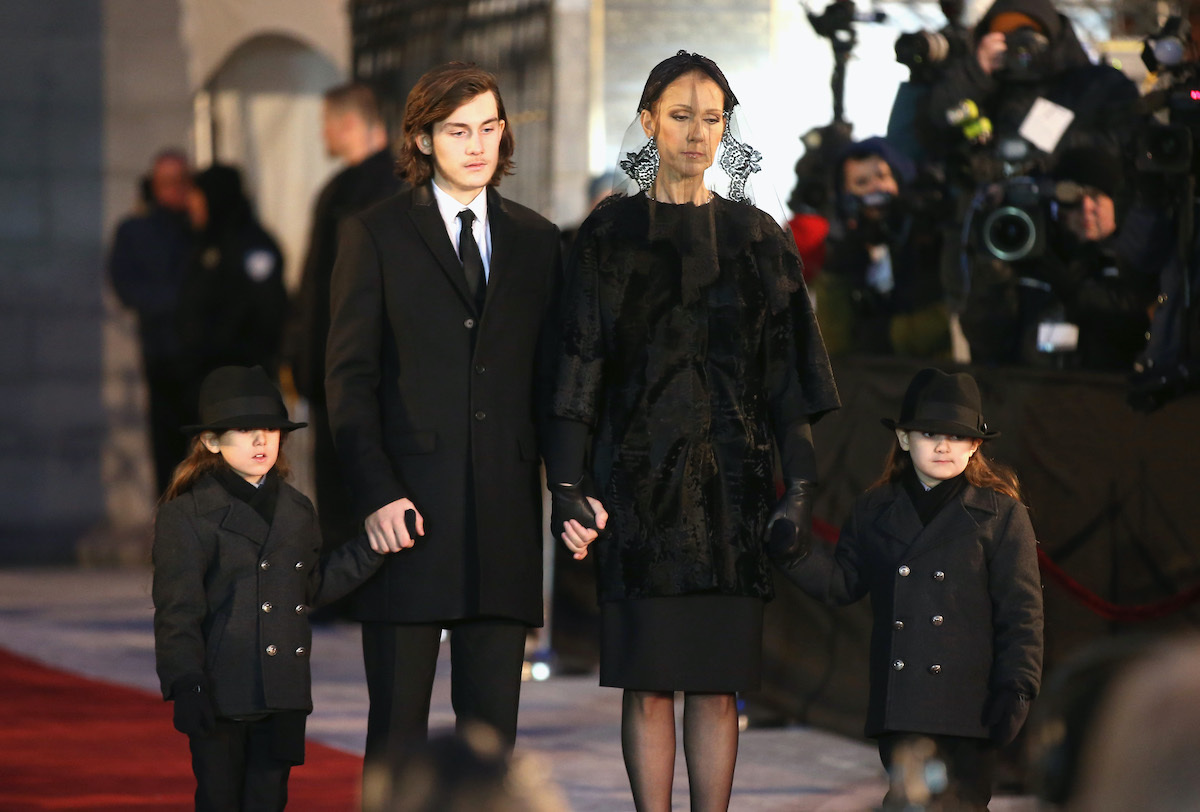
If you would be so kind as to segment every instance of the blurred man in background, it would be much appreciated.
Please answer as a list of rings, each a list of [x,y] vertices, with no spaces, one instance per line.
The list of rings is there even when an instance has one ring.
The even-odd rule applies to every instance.
[[[169,483],[172,472],[185,455],[187,439],[178,428],[190,422],[194,403],[188,400],[182,372],[182,348],[175,321],[180,291],[191,242],[187,211],[191,177],[187,156],[181,151],[167,148],[156,155],[143,190],[145,211],[122,221],[116,230],[108,265],[109,278],[121,303],[136,312],[143,367],[149,398],[148,407],[149,431],[155,470],[156,494],[161,494]]]
[[[295,389],[309,403],[309,420],[314,429],[314,475],[317,503],[326,550],[338,546],[356,531],[354,519],[338,463],[329,426],[324,385],[325,347],[330,321],[330,280],[337,250],[338,229],[342,219],[392,195],[401,188],[376,94],[365,84],[354,82],[333,87],[324,94],[323,136],[328,154],[344,162],[346,166],[329,180],[319,194],[314,205],[309,243],[290,331],[290,361]]]

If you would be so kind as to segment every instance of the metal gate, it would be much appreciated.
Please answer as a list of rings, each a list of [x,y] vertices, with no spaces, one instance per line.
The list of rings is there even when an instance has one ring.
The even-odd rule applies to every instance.
[[[548,216],[551,206],[551,0],[350,0],[354,78],[372,83],[379,91],[390,133],[398,137],[406,96],[419,77],[431,67],[453,60],[474,62],[497,76],[515,139],[515,174],[503,182],[505,195]]]

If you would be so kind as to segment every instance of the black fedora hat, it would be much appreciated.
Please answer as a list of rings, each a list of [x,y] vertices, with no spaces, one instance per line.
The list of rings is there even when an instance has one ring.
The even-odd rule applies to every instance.
[[[181,427],[183,432],[191,434],[207,431],[222,431],[232,429],[278,429],[286,431],[305,427],[308,423],[289,421],[285,404],[278,390],[261,367],[226,366],[210,371],[201,384],[199,398],[199,424]]]
[[[899,420],[881,419],[882,424],[890,429],[901,429],[984,439],[999,437],[999,432],[990,430],[983,418],[979,388],[974,378],[966,373],[948,373],[932,367],[917,372],[904,395]]]

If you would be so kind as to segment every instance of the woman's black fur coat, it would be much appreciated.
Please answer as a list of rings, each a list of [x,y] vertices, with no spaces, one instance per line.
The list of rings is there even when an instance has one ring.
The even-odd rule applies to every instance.
[[[658,204],[641,195],[611,199],[596,210],[581,227],[568,268],[561,325],[563,350],[553,404],[554,416],[588,424],[593,429],[592,466],[599,497],[610,514],[607,532],[595,544],[600,600],[678,595],[707,591],[769,599],[773,593],[762,537],[776,498],[773,443],[798,423],[808,422],[839,405],[833,377],[801,274],[801,263],[792,238],[759,209],[717,197],[704,206]]]

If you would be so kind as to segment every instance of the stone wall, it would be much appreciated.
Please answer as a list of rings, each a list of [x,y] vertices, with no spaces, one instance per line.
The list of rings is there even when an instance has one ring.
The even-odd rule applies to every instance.
[[[0,561],[55,561],[70,557],[76,536],[101,516],[99,449],[104,437],[100,366],[103,308],[97,279],[102,255],[99,237],[103,208],[103,140],[101,5],[97,0],[13,0],[0,5],[0,225],[0,437]]]

